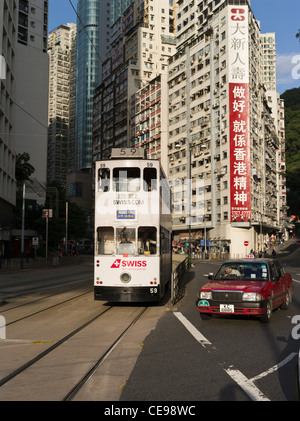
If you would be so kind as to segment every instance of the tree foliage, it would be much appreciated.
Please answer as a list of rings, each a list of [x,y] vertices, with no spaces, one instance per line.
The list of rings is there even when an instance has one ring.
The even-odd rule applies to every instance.
[[[281,96],[285,102],[285,125],[286,147],[287,189],[288,191],[287,196],[287,200],[289,208],[289,215],[300,215],[300,185],[299,181],[300,177],[300,87],[285,91]]]
[[[35,168],[30,164],[30,156],[28,153],[24,152],[25,153],[21,153],[17,154],[16,159],[16,164],[15,171],[16,179],[19,181],[24,181],[29,180],[31,175],[35,172]]]

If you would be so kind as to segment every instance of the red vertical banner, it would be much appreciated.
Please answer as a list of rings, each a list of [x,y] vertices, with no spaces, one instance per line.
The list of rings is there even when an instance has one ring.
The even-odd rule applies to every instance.
[[[251,219],[251,193],[250,134],[249,85],[249,36],[248,17],[249,9],[247,6],[241,7],[234,7],[228,6],[228,18],[229,84],[229,121],[230,159],[230,201],[231,205],[230,214],[230,218],[231,222],[249,222]]]
[[[251,218],[251,177],[250,154],[249,123],[249,84],[245,83],[230,83],[229,85],[230,139],[230,181],[231,203],[231,222],[248,222]]]

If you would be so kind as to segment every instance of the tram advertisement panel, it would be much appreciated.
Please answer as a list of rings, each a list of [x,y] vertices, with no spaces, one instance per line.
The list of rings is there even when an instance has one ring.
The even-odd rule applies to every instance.
[[[95,277],[95,286],[120,286],[124,285],[133,286],[157,286],[159,283],[159,256],[127,256],[98,256],[96,260]]]

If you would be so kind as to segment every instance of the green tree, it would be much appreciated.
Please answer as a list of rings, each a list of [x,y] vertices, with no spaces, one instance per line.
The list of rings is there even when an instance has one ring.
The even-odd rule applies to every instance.
[[[300,174],[300,88],[295,88],[290,90],[285,91],[281,96],[284,100],[285,104],[285,128],[286,150],[286,168],[287,172],[286,176],[287,196],[287,204],[289,207],[288,215],[300,215],[300,186],[299,182]]]
[[[31,175],[35,172],[35,168],[30,164],[30,156],[28,153],[24,152],[24,153],[20,154],[22,153],[17,154],[16,159],[16,163],[15,174],[17,181],[23,182],[24,181],[29,180]]]

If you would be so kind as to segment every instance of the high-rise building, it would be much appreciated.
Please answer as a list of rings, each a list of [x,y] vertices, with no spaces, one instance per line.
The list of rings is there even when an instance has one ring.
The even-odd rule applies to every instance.
[[[93,98],[96,88],[101,81],[102,68],[102,64],[109,50],[110,38],[110,1],[77,0],[77,12],[78,16],[77,23],[77,55],[76,96],[76,117],[75,132],[74,155],[74,169],[84,169],[91,168],[92,160],[92,140],[93,118]]]
[[[260,37],[262,60],[262,79],[266,89],[272,91],[276,91],[276,50],[275,33],[268,33],[264,34],[261,34]]]
[[[33,192],[27,192],[27,197],[44,203],[46,193],[47,171],[48,93],[49,63],[47,52],[48,24],[48,0],[18,0],[18,41],[16,46],[14,62],[15,68],[15,101],[17,105],[15,108],[15,145],[17,154],[27,152],[30,156],[30,164],[36,169],[32,176],[41,187],[38,196]]]
[[[111,24],[112,26],[115,22],[129,6],[134,0],[112,0],[110,1],[111,5]]]
[[[252,249],[263,250],[272,235],[277,236],[282,230],[285,201],[285,186],[280,172],[284,158],[284,131],[281,118],[283,114],[282,103],[275,94],[272,109],[269,104],[272,100],[269,89],[270,73],[267,80],[262,80],[263,66],[263,57],[259,22],[254,18],[248,0],[189,1],[189,3],[177,1],[176,29],[177,33],[177,52],[169,62],[169,121],[169,175],[173,188],[173,227],[176,241],[180,244],[187,242],[200,243],[204,250],[209,245],[214,252],[230,252],[231,256],[243,256]],[[275,51],[273,40],[272,55]]]
[[[133,1],[112,27],[111,54],[103,64],[103,82],[97,89],[95,100],[94,125],[93,160],[109,156],[112,147],[146,146],[149,156],[161,159],[162,155],[167,156],[168,119],[166,114],[161,111],[168,108],[168,88],[167,84],[168,68],[168,60],[175,51],[176,40],[173,31],[173,21],[172,8],[167,0],[152,0],[151,2],[145,1]]]
[[[8,257],[12,232],[12,209],[16,202],[16,189],[15,168],[16,154],[27,152],[30,156],[30,164],[36,169],[32,177],[35,190],[26,190],[26,199],[44,202],[46,187],[47,149],[47,119],[48,97],[48,62],[47,49],[48,15],[48,0],[3,0],[0,4],[0,48],[1,64],[0,141],[0,252]]]
[[[8,251],[13,211],[16,201],[15,157],[16,159],[15,144],[15,122],[14,117],[15,107],[14,103],[15,93],[15,71],[14,60],[16,52],[17,30],[17,4],[16,0],[5,0],[0,3],[0,58],[1,62],[0,75],[1,92],[0,105],[0,253],[3,257]]]
[[[59,182],[63,187],[66,187],[66,175],[68,170],[72,168],[73,158],[73,149],[75,109],[76,44],[76,24],[70,24],[62,25],[50,32],[48,40],[48,53],[50,65],[49,78],[49,91],[48,142],[48,162],[47,177],[48,183],[55,181]]]

